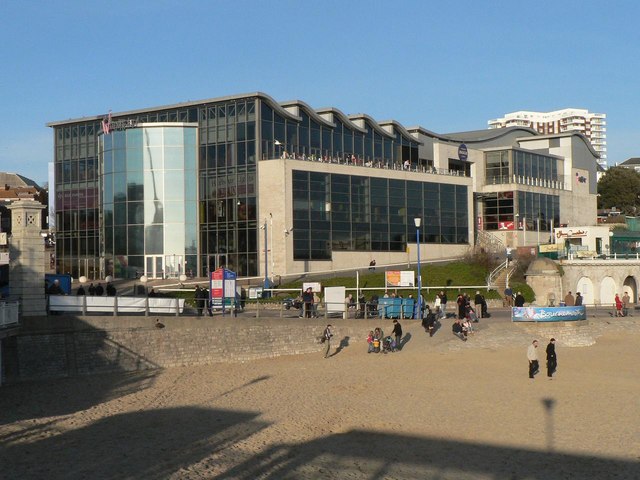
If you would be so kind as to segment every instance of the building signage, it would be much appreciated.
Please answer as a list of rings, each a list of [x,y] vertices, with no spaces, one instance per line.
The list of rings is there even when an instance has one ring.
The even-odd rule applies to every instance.
[[[464,161],[468,160],[468,150],[466,145],[465,144],[461,144],[458,149],[458,156],[459,160]]]
[[[559,238],[565,237],[569,238],[582,237],[586,237],[588,232],[584,230],[569,230],[565,231],[557,230],[556,233],[556,238],[561,239]]]
[[[413,287],[415,282],[415,273],[412,271],[386,271],[385,273],[387,286],[404,287]]]
[[[549,322],[586,320],[586,306],[574,306],[572,307],[514,307],[512,310],[512,322]]]
[[[498,230],[513,230],[515,229],[513,221],[508,221],[504,222],[498,222]]]
[[[128,119],[118,120],[112,121],[111,112],[109,112],[108,116],[103,119],[101,123],[103,134],[107,135],[108,134],[113,131],[120,130],[124,130],[128,128],[133,128],[138,126],[138,120]]]

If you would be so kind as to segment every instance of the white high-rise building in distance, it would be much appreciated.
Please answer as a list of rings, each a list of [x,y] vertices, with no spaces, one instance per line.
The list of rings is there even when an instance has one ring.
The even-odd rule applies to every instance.
[[[542,134],[554,134],[572,131],[577,131],[585,135],[590,141],[594,149],[600,156],[599,162],[605,169],[607,164],[606,123],[606,114],[598,113],[591,113],[586,109],[567,108],[565,109],[548,112],[520,111],[507,113],[504,117],[487,121],[490,129],[518,126],[530,127]]]

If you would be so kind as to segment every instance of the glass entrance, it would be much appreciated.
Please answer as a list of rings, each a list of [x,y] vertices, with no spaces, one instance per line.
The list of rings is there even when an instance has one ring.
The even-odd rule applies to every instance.
[[[145,275],[149,278],[164,279],[164,265],[162,256],[145,256]]]

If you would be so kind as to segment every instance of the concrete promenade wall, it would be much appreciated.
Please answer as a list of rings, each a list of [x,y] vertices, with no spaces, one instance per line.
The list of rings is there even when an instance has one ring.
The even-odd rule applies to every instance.
[[[5,340],[3,351],[3,383],[102,373],[126,372],[158,368],[245,361],[287,355],[321,352],[323,347],[318,341],[326,325],[324,319],[298,319],[227,317],[159,317],[165,328],[156,328],[156,317],[49,316],[24,319],[19,335]],[[385,328],[390,321],[354,320],[330,319],[337,331],[331,346],[336,348],[341,341],[351,345],[354,341],[364,344],[367,332],[379,323]]]

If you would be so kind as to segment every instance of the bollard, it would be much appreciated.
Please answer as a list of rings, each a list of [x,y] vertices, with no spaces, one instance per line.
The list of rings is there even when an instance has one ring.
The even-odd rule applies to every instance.
[[[145,298],[145,314],[144,312],[145,317],[148,316],[149,316],[149,301],[148,294]]]
[[[118,312],[118,307],[117,296],[115,296],[113,297],[114,301],[114,307],[113,316],[117,316]]]
[[[259,318],[260,310],[260,298],[256,299],[256,313],[255,318]]]
[[[82,298],[82,315],[85,316],[87,315],[86,295],[83,295]]]
[[[174,299],[176,303],[175,310],[175,316],[179,316],[179,300],[180,299],[176,298]]]

